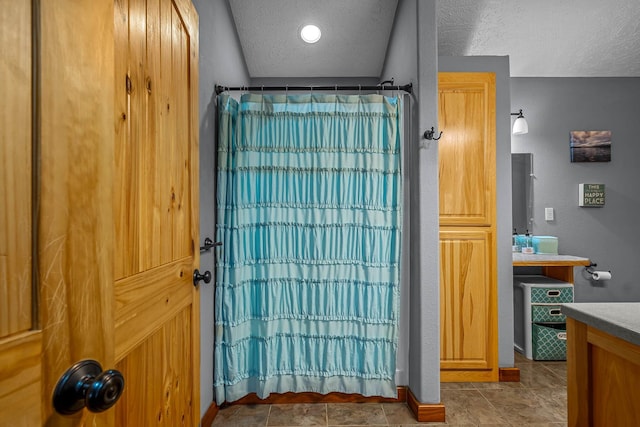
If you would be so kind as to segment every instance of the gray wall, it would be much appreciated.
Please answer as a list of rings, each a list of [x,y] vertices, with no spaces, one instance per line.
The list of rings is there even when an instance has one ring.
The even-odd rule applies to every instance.
[[[586,278],[581,267],[575,269],[575,297],[577,302],[596,301],[640,301],[640,282],[637,278],[640,232],[638,220],[640,209],[640,168],[637,163],[640,156],[640,107],[640,78],[511,78],[511,101],[513,112],[522,108],[529,125],[529,134],[512,137],[512,152],[533,152],[534,193],[533,200],[534,233],[538,235],[551,235],[559,237],[559,251],[564,254],[587,257],[598,264],[598,269],[611,270],[613,277],[609,282],[595,282]],[[571,163],[569,155],[569,132],[575,130],[612,130],[611,162],[595,163]],[[578,206],[578,183],[605,183],[606,203],[603,208],[582,208]],[[544,218],[544,207],[554,207],[556,220],[548,223]]]
[[[510,78],[509,57],[439,57],[439,71],[460,72],[496,72],[496,159],[497,199],[497,235],[498,301],[498,329],[499,367],[514,367],[513,339],[513,276],[511,245],[512,230],[511,201],[512,196],[511,187],[511,152],[510,143],[511,139],[510,124]]]
[[[381,79],[394,79],[397,84],[413,83],[413,94],[404,96],[404,112],[405,122],[403,148],[403,191],[404,195],[402,264],[401,275],[401,297],[399,329],[398,356],[399,384],[409,385],[410,316],[410,295],[412,278],[418,276],[412,275],[411,268],[417,261],[415,254],[417,250],[418,240],[412,239],[413,221],[417,221],[418,215],[411,215],[418,210],[417,183],[417,170],[416,155],[418,144],[418,118],[417,93],[418,85],[417,27],[415,17],[417,5],[415,1],[400,1],[398,5],[381,77]]]
[[[411,108],[404,109],[408,122],[408,130],[405,136],[405,171],[404,192],[406,200],[405,219],[403,233],[405,240],[404,250],[410,252],[410,266],[404,270],[403,291],[408,286],[410,290],[402,295],[404,307],[409,306],[409,318],[404,314],[401,325],[409,323],[408,359],[409,367],[409,388],[421,403],[440,403],[439,368],[439,290],[438,203],[438,155],[437,144],[424,142],[420,136],[423,130],[437,125],[437,36],[435,0],[400,0],[381,78],[394,78],[397,83],[412,82],[414,86],[414,93],[411,97]],[[401,335],[407,332],[406,328],[401,330]]]
[[[199,15],[199,132],[200,154],[200,245],[206,236],[215,240],[215,168],[216,164],[215,141],[216,118],[214,84],[218,83],[226,85],[247,85],[249,79],[231,15],[225,0],[192,0]],[[201,375],[201,392],[200,408],[202,416],[213,401],[213,351],[214,343],[213,336],[214,326],[213,283],[200,285]],[[215,278],[215,266],[214,253],[211,251],[200,255],[200,271],[211,271]]]

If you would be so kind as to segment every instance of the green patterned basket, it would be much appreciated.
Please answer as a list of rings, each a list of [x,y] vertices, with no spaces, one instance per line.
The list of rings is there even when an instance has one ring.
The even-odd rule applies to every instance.
[[[531,304],[554,304],[569,303],[573,302],[573,288],[569,286],[567,287],[533,287],[531,290]]]
[[[551,324],[546,325],[533,323],[532,328],[532,345],[533,353],[532,355],[534,360],[566,360],[566,324],[559,324],[555,325]]]
[[[561,313],[561,307],[552,305],[532,305],[531,308],[532,309],[531,320],[534,323],[566,323],[566,316]]]

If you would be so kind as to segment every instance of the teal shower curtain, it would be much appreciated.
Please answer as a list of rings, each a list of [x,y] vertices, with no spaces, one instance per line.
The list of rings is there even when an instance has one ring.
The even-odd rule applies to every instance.
[[[225,94],[218,97],[219,126],[217,204],[217,239],[224,244],[218,251],[216,271],[215,310],[214,386],[217,403],[231,402],[253,392],[263,399],[271,393],[300,392],[337,392],[396,397],[395,373],[397,343],[402,204],[401,148],[402,99],[377,95],[274,95],[244,94],[239,103]]]

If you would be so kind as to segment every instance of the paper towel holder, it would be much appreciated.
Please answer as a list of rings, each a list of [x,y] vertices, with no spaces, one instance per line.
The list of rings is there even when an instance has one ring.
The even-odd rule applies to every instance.
[[[597,267],[597,263],[590,262],[589,266],[584,267],[585,271],[591,275],[594,273],[593,267]]]
[[[598,264],[596,263],[590,262],[589,266],[584,267],[585,271],[591,275],[595,272],[594,267],[597,267]]]

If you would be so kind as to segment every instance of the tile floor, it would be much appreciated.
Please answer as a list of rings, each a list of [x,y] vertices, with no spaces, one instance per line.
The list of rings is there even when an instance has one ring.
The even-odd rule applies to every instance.
[[[265,426],[293,427],[306,426],[382,426],[411,427],[421,425],[444,425],[460,427],[480,426],[489,427],[507,426],[532,427],[566,426],[566,362],[531,362],[516,352],[515,361],[521,372],[521,383],[441,383],[441,399],[446,409],[446,423],[418,423],[404,403],[380,404],[299,404],[277,405],[241,405],[224,408],[218,414],[212,426],[244,427]]]

